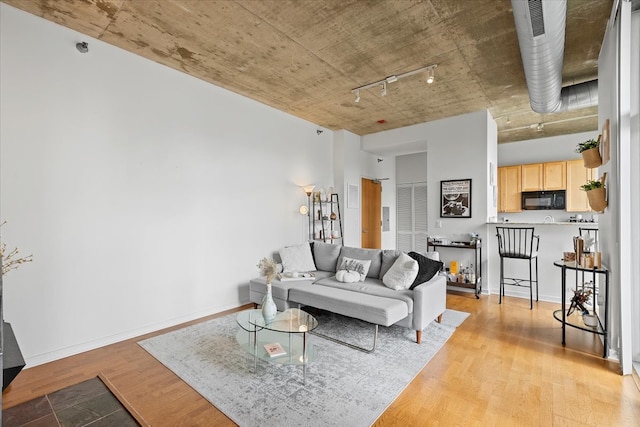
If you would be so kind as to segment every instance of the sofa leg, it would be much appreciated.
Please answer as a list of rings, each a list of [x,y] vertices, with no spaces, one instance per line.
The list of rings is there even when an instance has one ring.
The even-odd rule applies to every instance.
[[[437,322],[440,323],[442,322],[442,314],[440,314],[437,318]]]
[[[420,330],[416,331],[416,340],[417,344],[421,344],[421,341],[422,331],[418,331]]]

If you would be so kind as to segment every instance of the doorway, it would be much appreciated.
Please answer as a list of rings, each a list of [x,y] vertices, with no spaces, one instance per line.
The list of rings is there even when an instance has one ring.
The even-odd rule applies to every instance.
[[[381,235],[382,231],[381,210],[381,195],[382,189],[380,181],[363,178],[361,180],[362,195],[361,206],[361,248],[381,249]]]

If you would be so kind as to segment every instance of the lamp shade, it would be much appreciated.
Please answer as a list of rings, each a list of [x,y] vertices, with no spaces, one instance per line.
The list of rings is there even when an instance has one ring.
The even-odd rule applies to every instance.
[[[310,196],[313,191],[315,187],[315,185],[306,185],[308,186],[304,186],[303,188],[307,196]]]

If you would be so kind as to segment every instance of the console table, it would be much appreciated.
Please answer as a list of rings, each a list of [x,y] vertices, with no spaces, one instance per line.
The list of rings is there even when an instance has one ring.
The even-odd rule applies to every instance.
[[[482,287],[482,248],[481,239],[478,239],[473,242],[457,242],[441,243],[431,240],[427,241],[427,250],[430,247],[435,248],[463,249],[474,250],[474,265],[475,281],[474,283],[468,282],[469,283],[461,282],[447,281],[447,285],[457,287],[474,289],[476,299],[479,299]]]
[[[554,266],[561,268],[561,309],[554,311],[553,315],[555,319],[562,323],[562,344],[566,346],[566,326],[603,336],[603,344],[604,348],[602,357],[606,358],[608,354],[608,317],[607,313],[608,309],[609,285],[609,271],[606,267],[596,268],[584,268],[576,265],[576,262],[555,261]],[[566,303],[566,282],[568,270],[575,271],[576,281],[576,287],[578,282],[578,273],[592,273],[592,293],[594,302],[593,307],[593,313],[597,319],[597,326],[591,327],[584,325],[581,314],[576,314],[569,316],[567,313],[568,309]],[[597,299],[602,298],[602,287],[596,289],[596,278],[602,275],[604,276],[604,299],[602,319],[596,308],[598,307]]]

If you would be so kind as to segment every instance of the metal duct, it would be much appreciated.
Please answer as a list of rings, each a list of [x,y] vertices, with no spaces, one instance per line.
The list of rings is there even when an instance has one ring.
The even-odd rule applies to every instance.
[[[562,105],[560,111],[566,111],[584,108],[598,105],[598,79],[570,86],[564,87],[561,92],[561,101]]]
[[[532,109],[539,113],[547,113],[560,111],[562,107],[562,101],[560,95],[562,88],[562,71],[564,48],[566,13],[566,0],[511,0],[512,6],[526,80]]]
[[[566,0],[512,0],[512,4],[515,22],[532,110],[539,113],[550,113],[567,111],[594,106],[598,104],[598,84],[596,80],[562,88],[562,72],[566,15]]]

